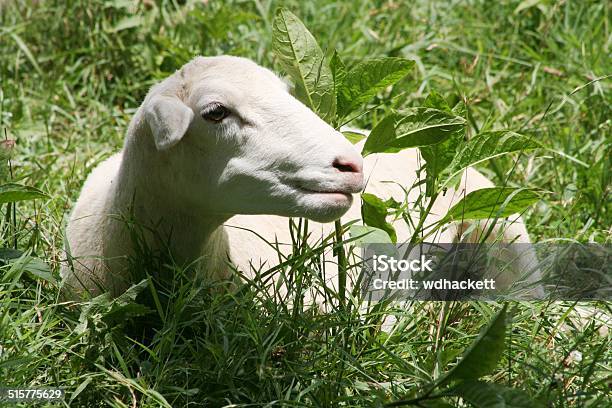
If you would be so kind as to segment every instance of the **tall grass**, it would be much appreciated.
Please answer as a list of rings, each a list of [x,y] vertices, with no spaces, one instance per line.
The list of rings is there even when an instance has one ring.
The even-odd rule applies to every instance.
[[[142,253],[132,261],[139,271],[170,278],[145,280],[116,301],[103,297],[79,305],[61,301],[58,290],[58,266],[62,256],[64,220],[87,174],[96,164],[120,148],[129,119],[151,85],[197,55],[235,54],[248,57],[266,66],[278,68],[271,47],[271,27],[275,8],[281,4],[301,17],[320,43],[338,49],[349,63],[373,56],[403,56],[417,60],[418,70],[370,103],[368,113],[353,120],[356,126],[373,128],[390,108],[419,106],[432,89],[451,100],[459,95],[466,100],[470,134],[493,128],[515,128],[545,144],[548,154],[501,157],[480,168],[496,182],[550,191],[525,217],[533,240],[558,239],[611,242],[610,162],[610,6],[602,1],[519,2],[406,2],[375,1],[321,2],[85,1],[11,1],[0,4],[0,128],[7,138],[18,140],[6,178],[42,189],[49,198],[2,208],[2,247],[20,251],[4,252],[0,275],[0,386],[62,386],[68,391],[64,406],[84,407],[173,406],[371,406],[423,396],[433,381],[445,373],[500,307],[489,303],[417,303],[406,309],[375,310],[364,314],[355,309],[303,310],[300,302],[307,290],[321,290],[317,247],[308,246],[303,238],[303,225],[296,226],[294,253],[276,272],[292,283],[282,297],[267,286],[270,272],[264,271],[238,292],[217,290],[226,283],[191,282],[189,272],[171,264],[160,254]],[[520,389],[551,406],[606,406],[610,404],[610,335],[596,318],[583,326],[575,317],[575,304],[520,303],[511,306],[513,320],[502,361],[487,379]],[[396,316],[398,324],[389,334],[380,328],[381,314]],[[412,401],[415,406],[443,406],[441,400]],[[464,404],[456,396],[446,396],[446,405]],[[610,313],[608,301],[590,305]]]

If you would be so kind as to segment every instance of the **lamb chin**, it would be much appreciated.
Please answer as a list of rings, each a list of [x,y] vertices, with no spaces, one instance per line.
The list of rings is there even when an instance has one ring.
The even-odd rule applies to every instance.
[[[312,220],[323,223],[335,221],[344,215],[349,209],[353,201],[353,195],[341,193],[326,193],[319,196],[325,196],[317,200],[316,205],[308,213],[306,217]]]

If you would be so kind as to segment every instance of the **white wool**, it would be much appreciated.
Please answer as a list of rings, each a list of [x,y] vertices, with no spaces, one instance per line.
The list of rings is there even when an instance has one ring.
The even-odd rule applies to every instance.
[[[152,89],[130,123],[123,150],[99,165],[88,178],[69,220],[67,231],[68,252],[73,261],[62,268],[63,284],[77,292],[88,291],[95,294],[107,289],[117,295],[131,283],[127,273],[127,256],[133,253],[132,240],[124,222],[120,218],[129,214],[144,230],[148,246],[155,250],[163,250],[166,241],[175,262],[186,264],[197,260],[199,269],[213,279],[230,278],[233,264],[249,276],[251,265],[272,267],[278,263],[278,253],[260,237],[291,250],[287,216],[310,218],[311,238],[314,242],[333,231],[333,220],[342,216],[343,223],[360,218],[360,202],[349,195],[359,192],[366,180],[366,191],[385,199],[391,197],[401,202],[405,200],[404,187],[409,189],[417,183],[417,171],[423,164],[417,149],[408,149],[396,154],[374,154],[362,160],[358,152],[360,145],[353,146],[346,139],[288,93],[285,85],[271,72],[246,59],[233,57],[198,57]],[[436,200],[426,225],[438,220],[467,193],[493,184],[476,170],[468,168],[457,191],[450,190]],[[527,231],[520,217],[514,216],[504,229],[501,238],[506,242],[529,242]],[[452,225],[427,241],[454,242],[467,225]],[[230,115],[217,124],[202,116],[219,104],[229,109]],[[413,233],[402,219],[394,223],[400,242],[409,240]],[[335,258],[329,252],[325,256],[331,281],[335,276]],[[412,203],[420,192],[418,187],[411,189],[408,199]]]

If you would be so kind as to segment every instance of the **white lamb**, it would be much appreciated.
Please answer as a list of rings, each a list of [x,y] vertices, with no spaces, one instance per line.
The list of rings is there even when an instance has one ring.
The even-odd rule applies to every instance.
[[[62,269],[64,284],[75,292],[97,294],[106,289],[116,295],[132,283],[127,272],[127,256],[134,251],[128,227],[122,217],[127,216],[144,228],[147,245],[154,250],[168,247],[176,263],[185,264],[197,261],[199,270],[211,279],[229,279],[234,266],[248,274],[252,265],[270,267],[278,263],[278,253],[261,238],[282,244],[291,244],[287,217],[304,217],[315,221],[310,224],[313,241],[334,231],[331,222],[343,216],[344,222],[360,218],[360,203],[351,196],[361,191],[367,181],[366,191],[383,198],[406,199],[402,186],[411,187],[417,182],[417,169],[423,164],[415,148],[395,154],[370,155],[363,161],[356,147],[288,93],[286,85],[272,72],[246,59],[223,56],[197,58],[151,89],[129,126],[124,149],[98,166],[88,178],[70,218],[67,230],[68,253],[73,262]],[[471,168],[464,175],[460,191],[450,190],[436,200],[426,225],[438,220],[467,192],[493,185],[481,174]],[[530,242],[521,217],[514,217],[502,232],[505,242]],[[455,242],[465,225],[448,228],[428,241]],[[412,232],[402,220],[395,223],[399,241],[408,241]],[[330,268],[335,268],[334,257],[325,253]],[[408,201],[414,201],[419,189],[412,189]]]

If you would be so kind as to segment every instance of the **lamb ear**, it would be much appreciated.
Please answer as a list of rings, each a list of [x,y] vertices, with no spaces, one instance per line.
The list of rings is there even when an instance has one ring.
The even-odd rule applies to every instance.
[[[194,112],[177,97],[157,95],[152,97],[145,105],[144,110],[144,117],[152,132],[155,144],[158,150],[164,150],[173,146],[179,142],[186,132],[190,124],[194,117]]]

